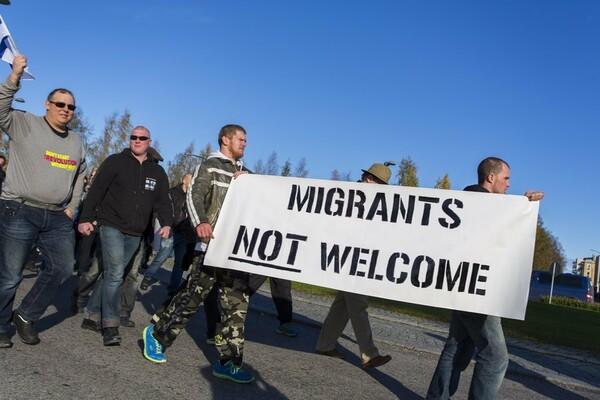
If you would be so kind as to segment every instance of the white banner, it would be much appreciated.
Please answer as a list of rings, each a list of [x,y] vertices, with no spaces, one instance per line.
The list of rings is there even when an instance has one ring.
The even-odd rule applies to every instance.
[[[253,175],[243,175],[232,182],[222,208],[205,260],[206,264],[400,301],[524,320],[532,264],[539,202],[529,202],[525,196],[516,196],[335,181]]]

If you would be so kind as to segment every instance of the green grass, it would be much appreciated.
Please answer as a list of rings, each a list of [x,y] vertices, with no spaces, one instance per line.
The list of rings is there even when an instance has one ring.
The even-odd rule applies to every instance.
[[[600,356],[600,314],[597,307],[585,309],[561,305],[536,302],[528,302],[525,321],[503,319],[503,327],[505,334],[512,337],[525,339],[540,343],[552,344],[586,350]],[[450,318],[451,310],[430,307],[372,297],[370,301],[370,306],[395,312],[401,314],[413,316],[439,321],[448,322]],[[295,282],[292,287],[296,290],[316,295],[334,298],[336,291],[334,290]]]

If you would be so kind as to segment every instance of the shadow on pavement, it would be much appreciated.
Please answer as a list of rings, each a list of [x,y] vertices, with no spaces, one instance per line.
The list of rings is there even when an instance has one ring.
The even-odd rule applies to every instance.
[[[570,391],[545,379],[543,375],[534,373],[528,370],[527,371],[528,376],[513,372],[507,372],[505,378],[519,383],[524,386],[536,392],[545,396],[549,399],[562,400],[585,400],[586,398]],[[510,360],[509,369],[513,369],[518,365]],[[519,369],[524,367],[518,366]]]

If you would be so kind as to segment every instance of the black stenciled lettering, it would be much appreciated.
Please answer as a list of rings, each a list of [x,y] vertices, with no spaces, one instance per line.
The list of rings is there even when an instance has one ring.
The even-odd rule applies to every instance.
[[[286,239],[290,239],[292,241],[290,251],[288,255],[287,264],[292,265],[294,265],[296,256],[298,248],[298,244],[301,240],[305,242],[307,240],[307,236],[305,236],[294,234],[289,233],[286,235]]]
[[[343,190],[339,188],[332,188],[327,191],[325,206],[325,214],[335,216],[339,216],[343,213],[345,194]],[[332,208],[334,204],[336,208]]]
[[[369,250],[360,248],[354,248],[352,260],[351,267],[349,274],[355,276],[364,277],[365,273],[362,271],[358,271],[358,264],[366,265],[366,260],[360,256],[363,254],[369,254]]]
[[[404,265],[409,265],[410,260],[408,256],[404,253],[399,253],[397,252],[392,254],[388,260],[388,263],[386,273],[386,278],[390,281],[398,284],[402,284],[406,280],[408,273],[404,271],[401,272],[398,278],[395,277],[396,262],[398,258],[402,259]]]
[[[429,221],[431,210],[431,204],[439,203],[440,199],[438,198],[431,197],[425,196],[419,196],[418,199],[419,201],[424,203],[424,207],[422,216],[421,225],[423,226],[427,226],[429,225]]]
[[[375,215],[379,215],[382,222],[388,222],[387,209],[387,204],[386,200],[385,193],[376,193],[366,218],[368,220],[373,220]]]
[[[442,209],[445,214],[450,218],[451,218],[452,222],[448,222],[447,218],[439,218],[439,222],[442,227],[452,229],[456,228],[460,226],[461,220],[459,216],[451,209],[452,205],[456,206],[456,208],[461,209],[463,208],[463,202],[457,199],[446,199],[442,204]]]
[[[432,284],[435,266],[435,263],[431,257],[421,255],[416,257],[411,270],[411,282],[413,286],[425,288],[428,287]],[[419,281],[419,276],[421,268],[421,264],[426,261],[427,267],[426,274],[424,283]]]
[[[468,274],[470,262],[461,262],[453,276],[450,261],[445,259],[440,259],[438,268],[435,289],[444,289],[444,282],[446,282],[448,291],[452,291],[460,278],[458,292],[463,292],[466,285],[466,278]]]
[[[333,262],[334,272],[339,274],[349,255],[353,247],[346,247],[345,246],[340,261],[340,246],[336,244],[332,246],[331,250],[328,254],[327,249],[327,243],[321,242],[321,265],[322,271],[326,271],[328,266]]]
[[[301,211],[306,204],[306,212],[312,212],[312,208],[315,196],[315,187],[309,186],[303,196],[302,195],[300,186],[294,183],[290,192],[290,196],[288,204],[288,210],[293,210],[295,205],[297,207],[297,211]]]
[[[323,187],[319,187],[318,189],[317,187],[316,200],[315,209],[315,213],[320,213],[322,209],[324,198],[324,193],[325,189]]]
[[[400,197],[399,201],[400,199],[400,212],[405,223],[411,224],[413,218],[415,206],[415,201],[416,199],[414,195],[409,195],[408,202],[408,206],[406,206]],[[391,222],[396,222],[395,220]]]
[[[232,254],[238,254],[240,246],[243,244],[244,248],[244,252],[247,256],[251,257],[253,253],[258,237],[259,233],[259,229],[255,228],[250,239],[248,237],[248,231],[246,226],[240,225]]]
[[[351,190],[348,195],[348,202],[345,217],[352,217],[354,208],[357,212],[356,217],[360,219],[364,219],[364,216],[366,196],[363,191],[359,190]]]
[[[278,256],[280,251],[283,239],[283,235],[279,232],[274,230],[270,230],[265,232],[262,236],[261,241],[259,245],[258,252],[259,257],[263,260],[271,261],[275,260]],[[271,252],[269,255],[266,252],[272,237],[274,238],[274,242],[271,247],[272,247]]]
[[[375,276],[375,269],[376,269],[379,252],[379,250],[372,250],[371,262],[370,263],[369,268],[368,275],[367,277],[372,280]],[[380,274],[376,276],[381,277],[377,280],[381,280],[383,278]]]
[[[471,272],[471,276],[469,284],[468,293],[473,294],[475,290],[475,287],[478,273],[480,264],[476,263],[473,263]]]
[[[475,293],[477,295],[485,296],[487,290],[479,288],[476,288]],[[480,273],[477,279],[478,282],[485,283],[487,282],[487,276],[483,275]],[[480,265],[480,271],[489,271],[490,267],[491,266],[484,264]]]

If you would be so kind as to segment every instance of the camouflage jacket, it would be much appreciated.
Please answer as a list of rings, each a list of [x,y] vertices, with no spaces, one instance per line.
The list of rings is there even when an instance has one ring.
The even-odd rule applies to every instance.
[[[213,230],[217,220],[224,200],[234,173],[237,171],[248,171],[239,160],[237,164],[219,152],[212,154],[205,162],[196,167],[189,187],[187,191],[187,206],[193,228],[202,223],[210,223]],[[203,243],[208,241],[206,239],[202,239]]]

